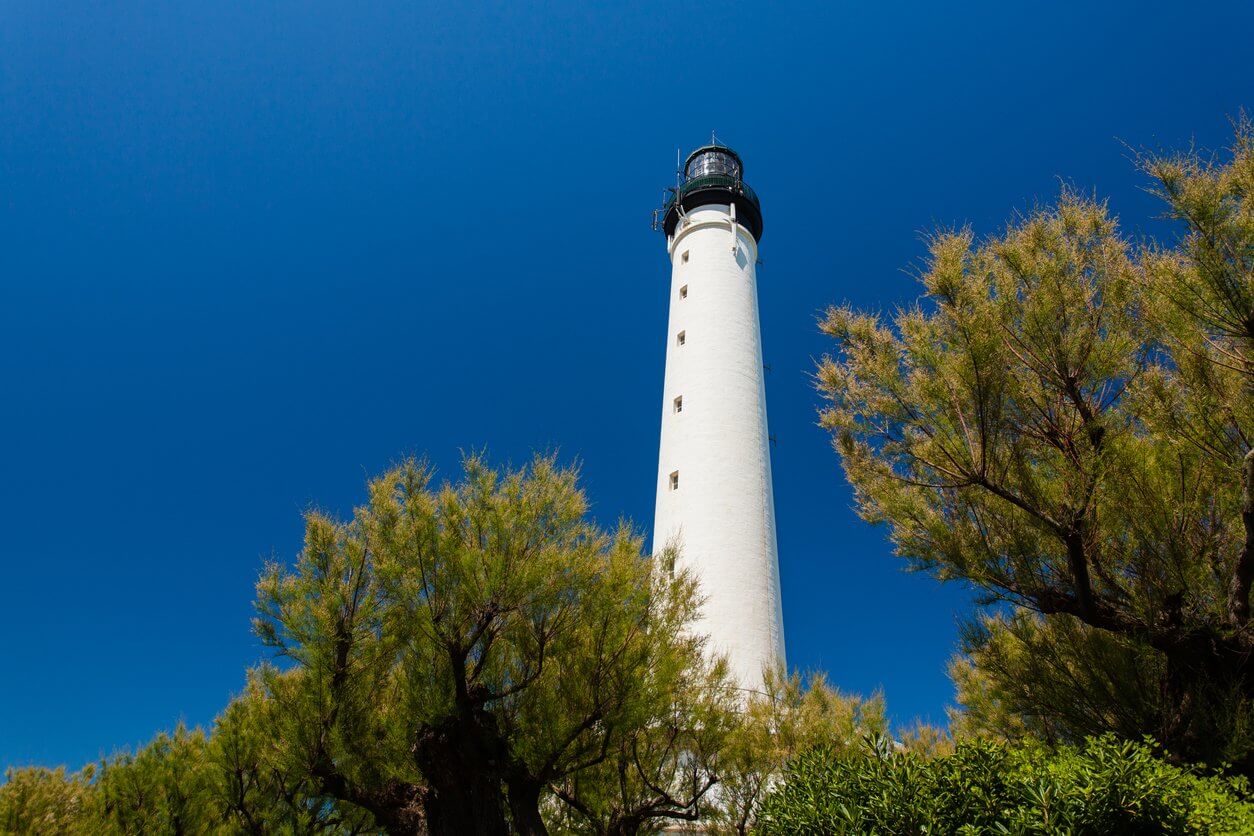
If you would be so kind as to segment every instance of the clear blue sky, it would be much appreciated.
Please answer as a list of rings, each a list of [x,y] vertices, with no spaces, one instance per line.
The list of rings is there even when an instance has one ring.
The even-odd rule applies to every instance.
[[[883,535],[855,518],[837,459],[815,423],[817,400],[807,376],[828,345],[815,329],[816,312],[834,301],[890,310],[918,293],[904,269],[920,259],[919,231],[960,222],[994,232],[1012,212],[1056,195],[1060,177],[1107,196],[1135,233],[1157,212],[1122,146],[1224,145],[1230,116],[1253,103],[1250,4],[685,4],[575,3],[521,4],[256,2],[6,3],[0,9],[0,603],[0,763],[82,763],[184,720],[208,723],[264,652],[250,632],[252,588],[263,558],[299,549],[302,509],[314,504],[346,513],[362,496],[362,480],[405,453],[426,452],[449,473],[461,448],[486,445],[501,459],[523,460],[537,447],[580,458],[597,517],[651,523],[669,272],[662,240],[647,223],[672,175],[675,154],[717,134],[741,152],[766,214],[760,282],[787,640],[791,665],[827,671],[838,686],[863,693],[883,687],[895,718],[940,720],[953,692],[944,670],[970,593],[902,572]]]

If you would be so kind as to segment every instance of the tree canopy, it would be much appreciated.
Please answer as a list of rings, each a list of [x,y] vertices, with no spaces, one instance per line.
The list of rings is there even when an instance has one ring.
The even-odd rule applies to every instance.
[[[1121,662],[1069,687],[1055,678],[1064,705],[1125,684],[1116,678],[1154,676],[1162,697],[1129,707],[1127,718],[1107,712],[1103,721],[1155,735],[1179,756],[1254,769],[1250,605],[1254,569],[1251,441],[1254,427],[1254,136],[1243,122],[1227,160],[1204,159],[1195,152],[1140,161],[1184,234],[1170,245],[1133,246],[1103,203],[1066,189],[1058,203],[1018,218],[1001,234],[980,242],[968,228],[934,235],[920,277],[926,298],[890,319],[841,307],[829,309],[821,327],[838,342],[838,353],[821,361],[816,380],[827,403],[821,421],[832,433],[863,518],[888,525],[894,547],[914,568],[976,585],[989,603],[1004,602],[1034,615],[985,621],[985,633],[1008,639],[971,655],[975,664],[1007,660],[1013,638],[1020,662],[1037,665],[1039,676],[1019,664],[986,667],[1012,704],[1014,677],[1036,684],[1113,653]],[[1085,722],[1052,714],[1074,738],[1089,730]],[[1025,718],[1034,711],[1021,699],[1012,710]],[[1033,706],[1049,715],[1049,699]]]
[[[701,602],[695,580],[664,554],[658,560],[642,552],[640,538],[625,524],[606,531],[591,521],[575,470],[542,456],[519,469],[498,469],[472,454],[457,481],[437,483],[429,466],[407,460],[368,484],[367,500],[347,521],[313,510],[306,515],[305,545],[293,563],[268,564],[258,583],[256,630],[276,656],[250,672],[246,686],[206,731],[178,728],[132,753],[123,752],[76,774],[35,768],[12,771],[0,792],[0,826],[22,833],[48,828],[67,833],[558,833],[627,836],[694,821],[710,832],[744,834],[755,825],[762,800],[789,760],[819,742],[842,751],[863,735],[887,732],[883,701],[841,695],[822,679],[769,671],[763,692],[744,694],[732,683],[724,659],[707,654],[703,635],[692,628]]]
[[[369,500],[348,523],[309,514],[305,547],[293,569],[274,564],[259,582],[259,635],[296,666],[259,672],[264,690],[279,708],[276,735],[289,765],[312,775],[321,794],[368,809],[384,827],[401,832],[545,833],[540,803],[555,787],[575,809],[590,808],[580,791],[600,792],[570,777],[630,753],[664,721],[685,742],[715,733],[728,706],[723,664],[705,662],[702,638],[685,629],[699,606],[692,578],[659,571],[628,526],[605,532],[589,521],[575,471],[540,457],[522,469],[499,472],[478,456],[469,456],[460,482],[436,486],[429,467],[410,460],[369,484]],[[619,794],[620,815],[681,816],[694,799],[668,798],[639,809]],[[660,757],[673,765],[679,750]]]

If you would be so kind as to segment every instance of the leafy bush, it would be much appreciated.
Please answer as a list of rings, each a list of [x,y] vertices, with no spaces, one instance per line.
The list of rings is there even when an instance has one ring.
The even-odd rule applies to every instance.
[[[764,801],[756,832],[764,834],[818,834],[875,833],[908,834],[956,833],[1221,834],[1254,833],[1254,806],[1246,779],[1210,776],[1164,762],[1150,746],[1118,740],[1109,735],[1090,739],[1081,747],[1050,750],[1034,745],[1015,747],[987,741],[961,743],[952,755],[930,759],[899,750],[886,738],[868,738],[860,750],[840,752],[825,746],[812,749],[792,761],[782,783]]]

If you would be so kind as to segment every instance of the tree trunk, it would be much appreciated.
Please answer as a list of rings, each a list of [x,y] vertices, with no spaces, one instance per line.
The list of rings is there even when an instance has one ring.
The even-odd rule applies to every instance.
[[[1230,739],[1232,714],[1248,711],[1254,703],[1254,671],[1249,650],[1200,631],[1184,635],[1174,644],[1161,648],[1166,662],[1162,685],[1163,700],[1160,742],[1173,754],[1186,760],[1217,766],[1229,758],[1225,745]],[[1236,771],[1254,778],[1254,753],[1232,766]]]
[[[606,831],[606,836],[637,836],[643,823],[639,817],[634,815],[627,815],[620,817],[616,816],[612,820]]]
[[[1242,628],[1248,623],[1250,615],[1250,597],[1251,587],[1254,582],[1254,449],[1250,449],[1243,458],[1241,479],[1242,489],[1242,522],[1245,536],[1240,550],[1236,567],[1231,580],[1229,592],[1229,620],[1235,628]]]
[[[508,797],[514,832],[522,836],[548,836],[547,828],[540,814],[539,803],[542,788],[541,784],[527,777],[520,777],[510,780]]]
[[[436,726],[424,729],[419,733],[413,749],[415,763],[428,782],[429,790],[424,801],[428,829],[431,836],[505,836],[509,833],[503,783],[500,777],[508,752],[494,717],[480,707],[469,707],[459,711]]]
[[[499,787],[492,786],[492,781],[484,781],[482,776],[465,775],[466,780],[443,780],[437,785],[432,786],[425,807],[429,833],[433,836],[506,836],[510,831],[500,803]]]

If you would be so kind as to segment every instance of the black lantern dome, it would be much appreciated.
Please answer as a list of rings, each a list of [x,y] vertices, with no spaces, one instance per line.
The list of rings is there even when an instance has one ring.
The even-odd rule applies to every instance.
[[[700,206],[710,204],[735,205],[737,221],[748,229],[756,241],[760,241],[763,227],[759,198],[743,180],[743,163],[739,155],[731,148],[718,144],[710,144],[697,149],[690,154],[684,164],[681,183],[673,189],[664,210],[663,230],[668,237],[673,234],[677,226],[681,209],[686,212]]]

